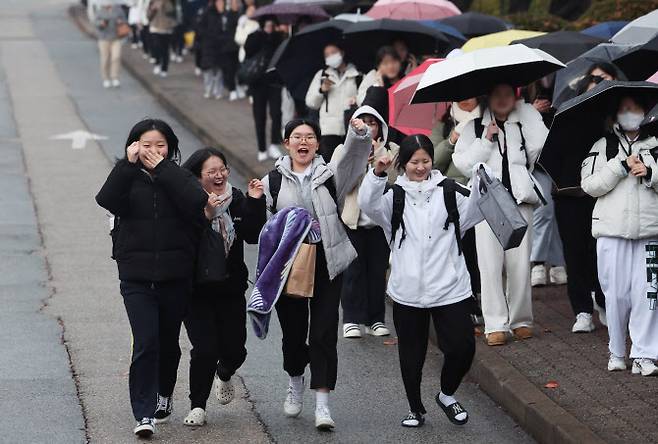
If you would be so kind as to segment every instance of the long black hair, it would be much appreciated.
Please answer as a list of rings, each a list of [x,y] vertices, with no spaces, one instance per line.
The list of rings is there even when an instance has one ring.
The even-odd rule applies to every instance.
[[[304,125],[308,125],[312,128],[315,135],[319,142],[321,135],[321,131],[320,127],[316,121],[310,119],[302,118],[297,118],[288,122],[284,128],[283,139],[287,140],[295,129],[300,126]]]
[[[179,141],[172,128],[164,120],[147,118],[135,124],[130,131],[125,146],[126,150],[133,142],[138,142],[144,133],[154,130],[159,132],[164,136],[168,146],[167,160],[171,160],[177,163],[180,162],[181,155],[179,147]]]
[[[416,151],[421,150],[425,151],[433,161],[434,157],[434,147],[430,139],[426,135],[420,134],[406,136],[400,143],[399,154],[397,164],[397,168],[401,170],[405,169],[406,165],[413,156]]]
[[[220,158],[227,169],[229,167],[225,155],[217,149],[213,147],[205,147],[195,151],[183,164],[182,168],[186,169],[193,173],[196,177],[200,178],[203,165],[209,158],[214,156]]]

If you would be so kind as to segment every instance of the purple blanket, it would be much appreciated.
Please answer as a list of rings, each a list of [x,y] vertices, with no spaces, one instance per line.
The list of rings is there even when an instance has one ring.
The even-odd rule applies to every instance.
[[[297,207],[288,207],[276,213],[264,226],[259,237],[259,247],[256,274],[256,281],[250,298],[247,305],[247,311],[250,316],[255,333],[258,338],[263,339],[267,336],[271,311],[279,298],[287,280],[292,264],[301,244],[308,235],[312,243],[320,241],[320,233],[319,226],[313,219],[307,210]]]

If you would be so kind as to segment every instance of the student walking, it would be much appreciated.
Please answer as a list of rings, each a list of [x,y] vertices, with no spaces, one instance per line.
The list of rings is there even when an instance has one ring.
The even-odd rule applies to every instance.
[[[220,404],[228,404],[233,400],[235,392],[232,377],[246,358],[246,307],[245,293],[248,287],[247,281],[249,275],[244,259],[244,242],[256,244],[266,218],[266,209],[262,183],[255,179],[249,183],[247,196],[229,183],[230,170],[224,154],[214,148],[208,147],[196,151],[182,166],[196,176],[209,197],[205,209],[205,214],[213,229],[222,235],[226,252],[227,280],[216,284],[196,284],[190,301],[189,310],[184,322],[192,347],[190,365],[190,391],[191,409],[183,424],[190,426],[203,426],[206,421],[206,403],[213,386]]]
[[[176,163],[180,156],[177,138],[170,126],[161,120],[147,119],[137,123],[131,130],[127,139],[125,157],[118,161],[96,197],[97,203],[114,215],[113,244],[112,255],[118,266],[121,291],[131,327],[133,342],[129,379],[130,398],[134,416],[138,423],[133,432],[141,438],[154,434],[156,421],[166,422],[173,411],[171,397],[175,385],[180,357],[179,338],[181,324],[186,311],[196,257],[199,230],[208,197],[195,177]]]
[[[339,218],[338,209],[342,206],[347,194],[354,188],[366,165],[371,146],[370,130],[361,119],[353,119],[345,143],[345,155],[335,162],[325,163],[318,153],[321,130],[315,122],[299,119],[287,123],[284,133],[284,145],[289,153],[277,161],[276,168],[263,179],[268,208],[275,212],[292,206],[305,208],[319,224],[322,238],[317,247],[317,251],[313,297],[297,299],[282,295],[278,300],[275,307],[283,335],[282,347],[284,369],[290,377],[287,396],[284,403],[284,411],[287,417],[297,417],[302,412],[305,368],[310,363],[311,378],[310,388],[316,392],[315,426],[319,429],[331,429],[335,427],[329,408],[329,392],[335,389],[338,363],[337,348],[338,313],[341,287],[341,274],[357,256]]]
[[[151,0],[148,9],[149,29],[150,41],[152,45],[152,53],[156,61],[153,73],[162,77],[167,77],[170,58],[170,52],[172,36],[174,29],[177,25],[177,16],[175,0]]]
[[[421,398],[422,371],[427,350],[430,317],[433,322],[440,348],[445,357],[441,377],[441,390],[436,396],[436,402],[453,424],[462,425],[468,421],[468,413],[453,396],[471,365],[475,350],[475,343],[471,312],[471,283],[461,247],[461,232],[470,228],[483,219],[476,204],[478,185],[474,183],[474,192],[468,197],[468,189],[445,177],[438,170],[432,170],[433,146],[429,138],[423,135],[411,135],[401,141],[398,168],[405,173],[397,179],[393,189],[386,190],[387,175],[385,171],[391,163],[390,158],[383,157],[378,160],[373,170],[366,175],[359,191],[358,201],[363,212],[383,229],[392,254],[391,271],[387,292],[394,302],[393,317],[398,337],[400,367],[410,409],[409,414],[401,421],[404,427],[419,427],[423,425],[426,411]]]
[[[655,290],[647,280],[647,260],[649,249],[658,254],[658,167],[654,153],[658,145],[658,140],[643,133],[639,127],[649,107],[643,97],[623,97],[618,107],[613,133],[599,140],[592,148],[582,167],[582,189],[596,200],[592,217],[592,234],[597,239],[598,275],[605,298],[609,338],[609,371],[626,370],[627,330],[631,339],[630,357],[632,361],[632,373],[645,376],[658,375],[658,367],[655,362],[658,358],[658,312],[651,309],[647,293]]]
[[[121,58],[121,50],[122,40],[118,34],[118,26],[123,23],[127,23],[123,9],[111,0],[102,0],[98,6],[94,6],[95,10],[94,15],[94,22],[97,31],[99,52],[100,56],[100,69],[104,88],[119,87],[120,83],[119,77]]]

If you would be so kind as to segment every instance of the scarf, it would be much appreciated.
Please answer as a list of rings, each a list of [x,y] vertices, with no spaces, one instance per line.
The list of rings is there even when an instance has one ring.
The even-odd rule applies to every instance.
[[[458,134],[462,133],[467,123],[473,120],[482,116],[481,108],[478,106],[471,111],[467,111],[463,110],[459,107],[457,102],[453,102],[451,109],[451,116],[455,124],[455,130]]]
[[[229,211],[229,207],[232,202],[232,192],[233,186],[228,182],[226,192],[221,196],[227,196],[228,198],[219,206],[214,209],[215,211],[211,224],[213,230],[221,234],[224,241],[225,251],[226,255],[228,255],[236,236],[234,224]]]

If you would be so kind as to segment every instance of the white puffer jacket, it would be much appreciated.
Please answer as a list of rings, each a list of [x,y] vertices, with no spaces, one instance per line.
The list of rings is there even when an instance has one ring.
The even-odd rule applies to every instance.
[[[307,92],[305,100],[308,107],[315,110],[319,110],[319,119],[322,135],[334,135],[341,136],[345,135],[345,121],[344,112],[355,102],[357,93],[357,78],[360,74],[353,64],[349,64],[342,76],[333,68],[326,68],[317,72],[312,81]],[[333,86],[326,96],[320,91],[321,81],[323,72],[327,75],[330,80],[334,82]]]
[[[600,139],[594,146],[582,166],[581,175],[582,179],[581,186],[586,193],[597,199],[592,217],[592,233],[595,238],[604,237],[617,237],[627,239],[641,239],[658,237],[658,167],[655,159],[650,151],[658,148],[658,141],[654,136],[631,144],[631,154],[636,154],[651,171],[650,180],[634,177],[628,173],[622,162],[628,157],[622,148],[629,152],[629,144],[621,136],[619,130],[614,128],[619,140],[619,150],[616,156],[608,161],[606,152],[607,143],[605,138]]]
[[[459,255],[453,223],[445,231],[444,224],[448,216],[445,204],[443,190],[439,185],[445,178],[439,171],[433,170],[428,180],[421,182],[410,181],[406,175],[399,176],[395,182],[405,190],[405,203],[403,217],[406,233],[404,241],[400,244],[402,228],[397,229],[391,249],[392,262],[387,294],[398,303],[415,307],[425,308],[448,305],[467,299],[472,293],[470,278],[463,255]],[[391,220],[393,209],[393,190],[384,193],[388,177],[377,177],[371,169],[364,178],[359,191],[358,202],[362,211],[384,230],[387,241],[391,242],[392,233]],[[456,193],[462,234],[482,220],[482,215],[477,205],[479,195],[477,186],[468,198]]]
[[[499,132],[500,147],[504,147],[507,141],[507,153],[512,192],[518,203],[538,204],[540,200],[534,186],[541,190],[540,186],[535,181],[531,174],[548,134],[548,130],[544,124],[540,113],[532,106],[522,101],[518,101],[513,112],[509,116],[504,126],[504,131]],[[490,167],[497,178],[502,179],[502,157],[497,143],[490,141],[485,137],[488,125],[491,121],[491,112],[487,108],[482,114],[483,134],[475,134],[475,124],[473,120],[467,124],[459,138],[452,158],[455,165],[465,176],[469,177],[474,166],[481,162]],[[522,150],[522,135],[525,140],[525,150]]]

